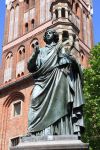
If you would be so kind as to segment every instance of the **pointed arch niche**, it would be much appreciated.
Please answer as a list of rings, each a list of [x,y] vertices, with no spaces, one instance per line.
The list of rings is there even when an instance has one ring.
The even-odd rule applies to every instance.
[[[4,76],[4,82],[9,82],[11,80],[12,76],[12,68],[13,58],[13,54],[14,53],[10,52],[6,55],[5,61],[5,65]]]
[[[16,77],[20,77],[20,76],[24,75],[25,67],[25,46],[21,45],[18,50],[17,53],[17,60],[16,73]]]
[[[39,42],[37,38],[35,38],[31,41],[30,46],[30,55],[31,57],[32,53],[34,50],[35,45],[39,45]]]
[[[3,104],[2,110],[1,127],[2,131],[1,132],[2,138],[1,136],[2,141],[2,145],[3,145],[2,149],[6,149],[4,148],[7,143],[4,142],[8,140],[9,143],[9,139],[6,138],[8,137],[12,137],[17,136],[21,134],[20,131],[20,130],[24,130],[23,129],[23,126],[19,125],[24,121],[22,121],[23,111],[23,105],[25,97],[24,97],[23,93],[19,92],[14,92],[10,94],[6,99]],[[15,102],[17,104],[18,102],[18,105],[20,101],[21,107],[20,114],[16,116],[14,116],[14,106]],[[16,131],[15,129],[16,126]],[[22,129],[20,129],[21,127]]]

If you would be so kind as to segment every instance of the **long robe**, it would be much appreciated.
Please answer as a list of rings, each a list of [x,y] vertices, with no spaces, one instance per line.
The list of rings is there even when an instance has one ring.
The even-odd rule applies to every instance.
[[[57,51],[57,47],[55,43],[52,45],[46,45],[46,47],[40,49],[38,56],[33,55],[33,57],[29,60],[28,65],[28,70],[33,73],[35,84],[31,97],[31,102],[29,110],[28,121],[28,129],[30,133],[41,133],[47,129],[49,128],[52,132],[48,134],[76,134],[80,135],[80,133],[84,127],[82,107],[84,103],[82,92],[81,74],[81,70],[80,67],[76,61],[76,60],[71,58],[71,56],[66,54],[63,49],[59,51]],[[57,130],[53,128],[58,128]]]

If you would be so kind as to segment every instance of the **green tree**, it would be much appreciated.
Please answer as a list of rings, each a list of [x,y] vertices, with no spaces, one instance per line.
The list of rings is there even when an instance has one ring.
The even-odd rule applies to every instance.
[[[84,136],[84,140],[85,142],[89,142],[91,148],[89,149],[94,150],[100,150],[100,43],[99,43],[91,50],[90,59],[89,64],[90,62],[90,67],[85,70],[84,71],[84,87],[85,105],[84,109],[85,119],[85,126],[86,128]]]

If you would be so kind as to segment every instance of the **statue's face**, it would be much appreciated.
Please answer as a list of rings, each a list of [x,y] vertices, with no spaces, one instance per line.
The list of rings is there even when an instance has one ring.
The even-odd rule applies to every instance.
[[[50,30],[49,29],[46,33],[46,39],[48,42],[53,40],[53,36],[54,36],[52,31]]]

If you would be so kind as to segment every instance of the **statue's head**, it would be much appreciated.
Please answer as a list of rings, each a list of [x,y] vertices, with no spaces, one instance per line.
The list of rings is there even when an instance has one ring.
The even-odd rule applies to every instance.
[[[47,44],[52,42],[57,43],[59,40],[59,36],[57,32],[53,29],[47,29],[44,35],[44,40]]]

